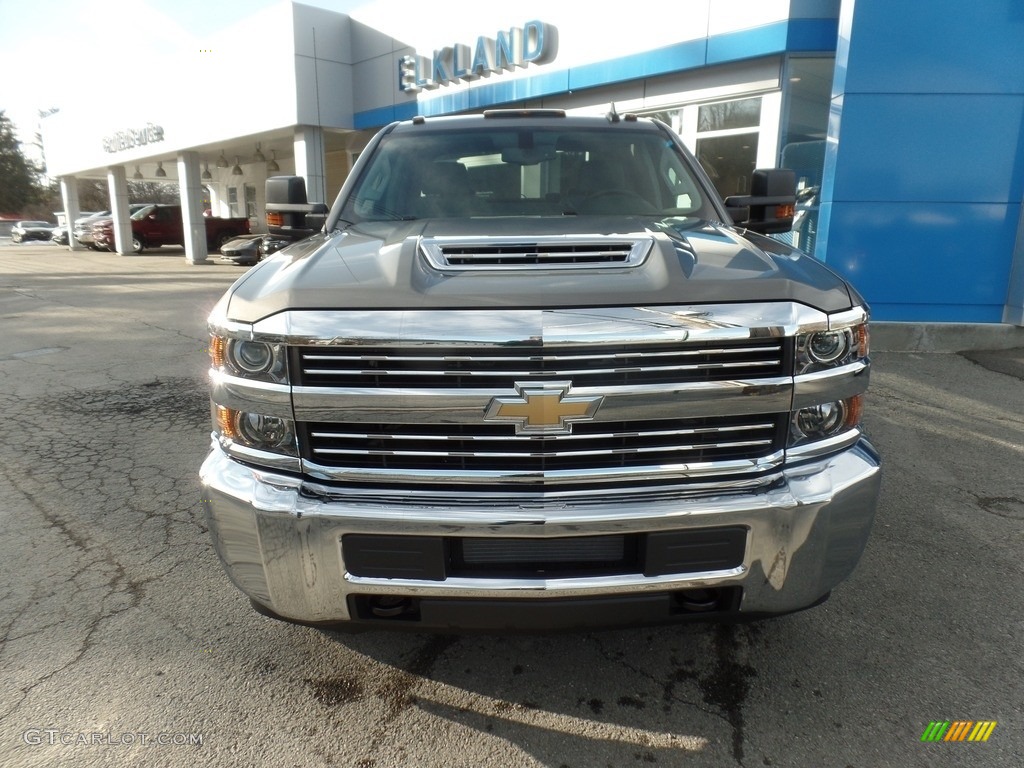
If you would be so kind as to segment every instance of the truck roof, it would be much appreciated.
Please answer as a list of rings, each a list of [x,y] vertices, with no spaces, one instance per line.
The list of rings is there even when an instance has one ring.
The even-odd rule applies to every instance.
[[[488,110],[480,114],[430,117],[419,116],[392,124],[388,130],[402,132],[429,129],[461,130],[470,127],[493,127],[499,130],[503,122],[507,125],[534,127],[593,128],[613,129],[617,126],[624,128],[656,131],[660,130],[656,121],[650,118],[642,118],[632,113],[620,114],[613,111],[604,116],[582,115],[569,115],[564,110],[546,109],[504,109],[500,110]]]

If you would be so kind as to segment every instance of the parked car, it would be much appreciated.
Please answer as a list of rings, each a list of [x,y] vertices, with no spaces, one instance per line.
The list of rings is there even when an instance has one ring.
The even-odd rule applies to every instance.
[[[111,220],[111,211],[101,211],[94,213],[84,214],[75,221],[74,236],[79,243],[93,250],[106,250],[105,248],[97,245],[94,240],[92,229],[94,225],[105,220]],[[144,208],[153,205],[152,203],[137,203],[129,205],[129,216]]]
[[[11,231],[11,238],[14,243],[20,243],[26,241],[36,240],[41,241],[50,241],[54,227],[46,222],[38,221],[20,221],[15,224]]]
[[[111,211],[101,211],[97,212],[83,212],[81,216],[74,221],[72,233],[77,242],[94,250],[100,250],[93,242],[91,228],[93,223],[97,220],[111,215]]]
[[[267,256],[288,245],[290,241],[268,235],[260,235],[256,234],[237,237],[229,241],[220,248],[221,260],[237,264],[250,266],[255,264]]]
[[[152,248],[164,245],[184,245],[184,231],[181,207],[177,205],[148,205],[131,215],[132,238],[131,250],[138,254],[145,248]],[[213,251],[237,236],[249,233],[249,222],[247,218],[210,218],[204,218],[208,250]],[[92,234],[96,244],[111,251],[116,249],[112,219],[106,218],[97,221],[92,228]]]
[[[69,243],[68,228],[65,226],[58,226],[52,230],[51,237],[51,241],[59,245],[66,245]]]

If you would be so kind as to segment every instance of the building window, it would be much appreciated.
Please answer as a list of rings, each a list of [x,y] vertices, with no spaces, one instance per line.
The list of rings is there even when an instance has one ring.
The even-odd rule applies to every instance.
[[[721,196],[748,194],[752,170],[760,167],[771,168],[777,165],[776,150],[778,140],[781,93],[774,91],[755,96],[686,105],[648,113],[669,125],[677,132],[708,174]]]
[[[831,95],[834,61],[832,57],[794,57],[787,60],[785,115],[782,128],[780,167],[793,169],[796,175],[798,191],[797,213],[790,243],[813,255],[815,249]]]
[[[235,218],[239,216],[238,191],[237,187],[228,187],[227,191],[228,205],[228,213],[230,218]]]
[[[247,218],[253,219],[257,218],[256,201],[256,187],[252,184],[245,184],[244,189],[246,212]]]

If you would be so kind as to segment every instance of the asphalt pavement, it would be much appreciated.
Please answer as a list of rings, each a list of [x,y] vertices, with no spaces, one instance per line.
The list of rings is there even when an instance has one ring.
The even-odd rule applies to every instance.
[[[721,766],[1007,766],[1024,766],[1024,568],[1024,349],[960,354],[876,353],[865,424],[884,459],[883,495],[872,537],[860,566],[824,605],[797,615],[746,625],[705,624],[546,636],[340,634],[284,624],[257,615],[220,569],[201,513],[197,475],[209,438],[204,319],[219,296],[245,269],[221,264],[187,266],[179,249],[124,256],[34,245],[0,247],[0,706],[0,766],[340,766],[362,768]],[[922,742],[932,721],[996,722],[986,742]]]

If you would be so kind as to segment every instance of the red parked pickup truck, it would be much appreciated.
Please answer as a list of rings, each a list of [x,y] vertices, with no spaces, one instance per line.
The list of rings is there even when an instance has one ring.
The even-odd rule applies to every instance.
[[[184,232],[181,206],[155,204],[141,209],[131,215],[132,233],[132,252],[139,253],[145,248],[151,248],[169,244],[184,245]],[[214,250],[239,235],[249,233],[249,221],[245,218],[221,218],[205,217],[207,249]],[[104,218],[93,224],[93,241],[100,247],[114,252],[115,246],[112,218]]]

